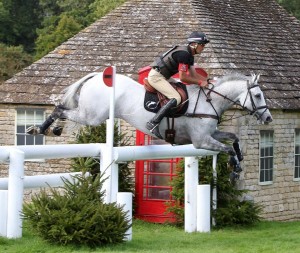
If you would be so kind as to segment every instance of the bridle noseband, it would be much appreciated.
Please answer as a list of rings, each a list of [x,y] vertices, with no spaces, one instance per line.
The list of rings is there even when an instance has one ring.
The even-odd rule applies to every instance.
[[[265,112],[268,110],[268,106],[267,105],[259,106],[258,108],[254,102],[253,96],[250,90],[253,88],[258,87],[260,86],[257,84],[254,85],[250,86],[248,84],[248,91],[243,105],[242,108],[248,111],[250,115],[254,115],[256,116],[258,120],[260,120]],[[248,95],[249,95],[251,103],[252,109],[253,110],[250,110],[246,107],[244,106],[246,102]],[[261,114],[257,111],[261,109],[265,109]]]

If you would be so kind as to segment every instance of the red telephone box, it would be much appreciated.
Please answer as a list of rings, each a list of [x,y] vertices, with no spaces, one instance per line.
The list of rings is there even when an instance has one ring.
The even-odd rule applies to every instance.
[[[170,213],[166,213],[166,201],[172,201],[171,192],[172,189],[170,183],[175,174],[176,165],[179,159],[163,159],[161,160],[150,160],[136,161],[135,174],[135,203],[136,201],[135,217],[148,221],[162,223],[166,221],[172,221],[174,216]],[[163,145],[167,143],[162,140],[158,139],[145,134],[137,130],[136,133],[136,145]],[[143,81],[150,71],[151,67],[148,66],[143,68],[139,72],[139,83],[143,84]],[[203,75],[207,75],[203,69],[197,68],[197,72]],[[178,74],[172,77],[178,78]]]
[[[176,164],[179,159],[162,159],[160,160],[150,160],[136,161],[135,175],[135,185],[136,217],[148,221],[162,223],[166,221],[172,221],[172,213],[166,213],[166,202],[172,200],[171,195],[171,189],[170,183],[175,174]],[[157,139],[143,133],[137,130],[136,135],[136,145],[162,145],[166,144],[163,140]]]

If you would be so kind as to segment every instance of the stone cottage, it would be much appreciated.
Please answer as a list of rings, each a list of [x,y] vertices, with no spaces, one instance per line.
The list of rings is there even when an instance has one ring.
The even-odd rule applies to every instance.
[[[129,0],[123,5],[97,21],[61,45],[44,57],[31,65],[0,86],[0,121],[1,145],[27,145],[68,143],[72,141],[75,125],[71,124],[61,137],[25,136],[25,129],[31,124],[40,124],[53,108],[64,88],[90,72],[101,71],[104,67],[112,65],[117,66],[117,72],[127,75],[137,80],[138,69],[150,64],[157,55],[176,44],[185,44],[189,33],[196,30],[205,32],[211,41],[196,62],[209,72],[211,76],[220,76],[229,72],[240,72],[248,75],[252,72],[261,73],[260,83],[274,119],[270,125],[257,125],[252,116],[234,117],[242,114],[240,111],[228,111],[228,119],[221,124],[222,128],[237,133],[240,139],[245,158],[243,162],[244,171],[240,181],[240,187],[249,189],[254,201],[264,204],[263,217],[270,220],[300,220],[300,56],[300,22],[289,14],[273,0]],[[69,164],[69,160],[26,161],[27,175],[49,172],[61,172]],[[125,124],[122,130],[130,133],[134,144],[135,133],[131,127]],[[1,176],[6,175],[7,167],[1,164],[0,171]]]

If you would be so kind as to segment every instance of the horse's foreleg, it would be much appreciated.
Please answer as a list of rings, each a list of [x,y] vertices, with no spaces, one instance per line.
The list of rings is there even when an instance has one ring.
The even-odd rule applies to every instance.
[[[224,152],[232,156],[236,155],[235,151],[234,150],[231,146],[226,145],[215,138],[211,136],[206,136],[204,139],[202,138],[198,141],[194,139],[193,144],[195,148],[207,149],[208,150]]]
[[[239,141],[238,137],[233,133],[216,130],[212,136],[214,138],[220,141],[229,140],[233,142],[233,148],[237,157],[238,160],[241,161],[243,160],[243,156],[242,152],[240,148]]]
[[[240,148],[239,141],[237,138],[237,141],[233,142],[233,147],[236,153],[238,160],[241,161],[244,159],[243,156],[241,149]]]
[[[233,172],[236,173],[240,173],[242,170],[240,163],[243,159],[243,157],[242,153],[240,149],[239,143],[239,139],[238,138],[234,133],[218,131],[218,130],[211,136],[215,139],[221,142],[222,141],[228,140],[233,141],[233,148],[229,147],[232,149],[228,149],[228,152],[227,152],[231,157],[229,161],[230,164],[233,168]]]

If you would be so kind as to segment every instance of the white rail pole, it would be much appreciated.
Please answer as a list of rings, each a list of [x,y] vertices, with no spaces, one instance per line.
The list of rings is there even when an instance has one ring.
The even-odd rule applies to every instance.
[[[123,161],[133,161],[137,160],[156,159],[161,159],[174,158],[178,157],[180,158],[184,157],[201,156],[215,155],[219,152],[201,149],[197,149],[191,144],[189,145],[181,145],[177,146],[167,145],[154,145],[140,146],[118,147],[114,147],[115,153],[115,162],[117,163]]]
[[[20,150],[25,153],[25,159],[57,159],[62,158],[85,157],[99,157],[106,148],[106,144],[102,143],[96,143],[92,144],[66,144],[27,146],[0,146],[0,161],[9,161],[9,152],[11,148]],[[113,157],[115,162],[129,161],[151,159],[159,159],[181,157],[215,155],[219,152],[200,149],[195,149],[192,144],[188,145],[178,145],[180,146],[165,145],[132,146],[124,147],[114,147],[114,153]]]
[[[132,225],[132,193],[130,192],[118,192],[117,195],[117,202],[119,206],[123,206],[123,211],[128,213],[126,217],[129,221],[129,224]],[[126,241],[131,241],[132,239],[132,227],[131,227],[127,230],[125,238]]]
[[[0,146],[0,161],[9,161],[9,153],[11,149],[17,149],[23,151],[25,155],[24,159],[56,159],[63,158],[86,157],[98,157],[101,151],[101,148],[104,148],[105,144],[99,143],[94,144],[72,144],[40,145],[16,146]]]
[[[6,190],[0,190],[0,236],[5,237],[7,236],[7,215],[8,209],[7,211],[8,195],[8,191]]]
[[[8,185],[8,202],[7,225],[7,238],[18,238],[22,237],[22,220],[20,214],[22,210],[23,198],[23,194],[24,164],[24,152],[17,149],[11,149],[10,152],[9,178]]]
[[[44,187],[50,187],[48,186],[54,187],[63,186],[63,180],[61,179],[72,180],[72,176],[83,174],[80,172],[75,172],[73,173],[64,173],[52,174],[42,175],[28,176],[24,176],[24,189],[30,189]],[[7,190],[8,188],[8,178],[0,178],[0,190]],[[86,172],[86,176],[90,175]]]
[[[206,184],[208,185],[198,185],[197,188],[197,231],[200,232],[210,232],[210,216],[211,218],[210,211],[210,185]]]
[[[185,232],[195,232],[197,229],[197,193],[198,177],[199,179],[198,172],[198,158],[194,157],[185,157],[185,176],[184,180],[185,202],[185,207],[184,214],[185,222],[184,226],[185,228]]]

